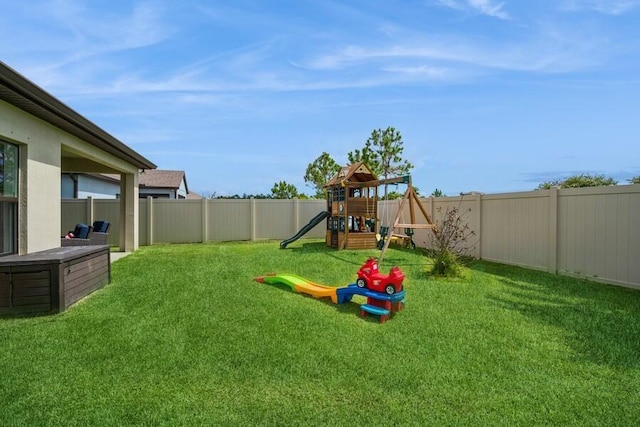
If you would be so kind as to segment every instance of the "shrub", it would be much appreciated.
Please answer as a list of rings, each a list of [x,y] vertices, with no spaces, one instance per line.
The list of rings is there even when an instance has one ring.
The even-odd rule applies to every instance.
[[[472,209],[468,209],[461,213],[460,206],[452,207],[448,207],[443,211],[442,207],[437,208],[438,217],[434,220],[436,228],[433,233],[429,234],[430,238],[430,249],[429,254],[433,260],[433,265],[431,269],[431,273],[438,276],[454,277],[458,277],[462,276],[463,270],[462,266],[469,260],[468,254],[476,245],[470,241],[475,236],[475,232],[471,229],[465,217]]]
[[[562,179],[556,179],[539,184],[537,188],[540,190],[549,189],[553,187],[568,188],[574,188],[617,185],[617,181],[610,177],[606,177],[600,174],[593,175],[592,174],[584,174],[575,175]]]
[[[461,266],[457,256],[446,248],[444,249],[434,251],[432,255],[433,259],[433,265],[431,269],[431,273],[438,276],[454,276],[456,277],[461,275]]]

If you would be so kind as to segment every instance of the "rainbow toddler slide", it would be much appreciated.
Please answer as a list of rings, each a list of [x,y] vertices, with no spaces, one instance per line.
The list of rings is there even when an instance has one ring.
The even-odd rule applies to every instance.
[[[369,313],[380,316],[380,322],[383,323],[390,317],[392,312],[400,311],[404,306],[404,290],[391,295],[385,293],[373,291],[365,287],[360,287],[356,284],[350,284],[344,287],[334,287],[317,284],[294,274],[271,274],[255,278],[255,282],[271,284],[283,284],[290,287],[295,293],[304,293],[317,298],[329,297],[334,304],[342,304],[351,302],[353,295],[361,295],[367,297],[367,304],[360,304],[360,313],[363,318]]]
[[[284,284],[291,287],[295,292],[309,294],[315,298],[330,297],[333,303],[338,303],[337,288],[314,283],[302,277],[292,274],[273,274],[264,276],[253,279],[258,282],[270,284],[279,283]]]

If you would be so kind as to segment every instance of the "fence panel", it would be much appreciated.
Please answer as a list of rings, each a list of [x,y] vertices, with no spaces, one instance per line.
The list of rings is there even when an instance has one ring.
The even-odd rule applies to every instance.
[[[202,228],[203,221],[202,214],[202,202],[199,200],[181,200],[153,199],[152,204],[153,213],[152,238],[154,243],[185,243],[202,242],[203,231]]]
[[[523,266],[530,268],[547,270],[549,263],[548,256],[550,215],[548,190],[522,193],[510,193],[495,195],[482,195],[482,204],[480,234],[480,251],[482,259]]]
[[[561,273],[595,278],[617,284],[629,285],[640,284],[640,186],[618,186],[560,190],[558,197],[558,269]]]
[[[87,199],[63,199],[61,203],[61,228],[60,235],[63,236],[68,232],[74,230],[76,224],[81,223],[88,223],[90,219],[88,209]]]
[[[252,211],[251,213],[252,200],[246,199],[235,200],[213,199],[207,201],[207,214],[208,212],[207,225],[208,233],[207,240],[212,241],[243,241],[252,239]]]
[[[105,220],[111,222],[107,243],[111,245],[118,245],[120,228],[119,223],[119,203],[113,203],[113,199],[93,199],[93,220]]]
[[[255,239],[261,240],[266,239],[284,239],[291,236],[295,232],[296,216],[295,212],[297,200],[286,200],[260,199],[255,201],[255,210],[254,214],[255,228]]]
[[[298,224],[292,229],[292,233],[285,237],[290,237],[299,231],[304,226],[309,223],[309,221],[321,212],[326,211],[327,207],[326,200],[299,200],[298,215]],[[304,238],[326,238],[326,221],[323,221],[314,227],[304,235]]]
[[[150,230],[149,214],[150,204],[147,199],[140,199],[139,210],[139,245],[152,245]],[[117,239],[116,240],[116,245],[118,244],[117,241],[119,234],[114,235],[116,236],[110,236],[109,241],[113,238]],[[116,207],[119,209],[119,202]]]

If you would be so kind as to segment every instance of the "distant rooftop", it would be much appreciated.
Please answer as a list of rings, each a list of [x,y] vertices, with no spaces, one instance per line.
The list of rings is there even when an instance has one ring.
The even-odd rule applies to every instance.
[[[142,187],[165,188],[175,189],[179,187],[184,179],[186,185],[186,181],[185,172],[180,170],[165,170],[153,169],[151,170],[146,170],[141,173],[139,177],[139,186]]]

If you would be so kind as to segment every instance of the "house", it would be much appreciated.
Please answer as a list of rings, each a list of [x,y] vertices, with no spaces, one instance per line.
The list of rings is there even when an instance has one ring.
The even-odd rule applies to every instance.
[[[119,198],[120,184],[120,175],[111,174],[71,173],[63,172],[61,179],[61,192],[62,198],[82,199],[89,197],[100,199],[108,199]],[[188,190],[185,172],[180,170],[167,170],[153,169],[140,172],[139,185],[139,198],[150,197],[168,199],[199,199],[203,197]]]
[[[64,199],[85,199],[89,197],[96,199],[114,199],[119,198],[120,192],[120,178],[119,174],[74,173],[67,172],[63,172],[61,178],[61,197]]]
[[[120,196],[121,200],[119,218],[113,221],[118,223],[120,250],[131,251],[138,248],[139,188],[140,171],[155,169],[156,165],[0,61],[0,255],[26,254],[60,247],[61,201],[61,177],[63,171],[76,174],[93,173],[115,174],[119,177]]]
[[[189,194],[186,179],[185,172],[178,170],[155,170],[144,171],[140,176],[140,191],[139,193],[141,198],[149,197],[171,199],[186,199]]]

